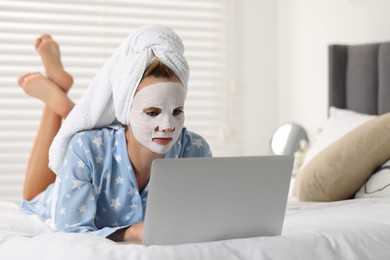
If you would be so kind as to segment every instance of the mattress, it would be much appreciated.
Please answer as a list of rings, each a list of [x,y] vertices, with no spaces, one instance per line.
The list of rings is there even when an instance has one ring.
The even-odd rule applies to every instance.
[[[147,246],[131,243],[117,243],[107,239],[88,234],[52,232],[49,224],[35,215],[28,215],[20,211],[15,203],[5,202],[0,202],[0,259],[130,259],[377,259],[390,259],[390,198],[371,198],[357,199],[334,202],[300,202],[292,198],[288,202],[282,235],[270,237],[259,237],[170,246]]]

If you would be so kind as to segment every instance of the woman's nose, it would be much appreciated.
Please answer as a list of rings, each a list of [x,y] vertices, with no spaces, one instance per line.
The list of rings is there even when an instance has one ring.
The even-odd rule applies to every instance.
[[[174,127],[172,128],[164,128],[166,129],[160,128],[159,125],[156,129],[156,131],[165,132],[172,132],[176,129]]]
[[[173,122],[173,117],[172,119],[170,115],[163,115],[161,119],[160,124],[157,126],[156,131],[167,132],[173,132],[175,129]]]

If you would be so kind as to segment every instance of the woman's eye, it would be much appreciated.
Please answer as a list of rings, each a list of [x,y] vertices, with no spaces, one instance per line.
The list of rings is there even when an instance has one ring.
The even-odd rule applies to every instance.
[[[177,116],[183,113],[183,110],[179,109],[174,109],[172,113],[173,116]]]
[[[144,112],[146,115],[153,117],[157,116],[161,113],[161,109],[155,108],[148,108],[150,109],[145,109]]]
[[[154,117],[158,115],[158,113],[153,111],[146,111],[148,112],[144,112],[149,116]]]

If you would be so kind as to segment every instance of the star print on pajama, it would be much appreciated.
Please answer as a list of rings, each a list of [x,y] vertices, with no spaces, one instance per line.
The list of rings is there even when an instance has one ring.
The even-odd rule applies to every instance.
[[[132,167],[128,156],[125,135],[125,127],[121,125],[112,125],[99,130],[84,131],[75,135],[71,141],[61,170],[57,176],[55,183],[49,186],[46,190],[30,201],[22,201],[20,206],[26,212],[38,215],[46,219],[52,219],[55,231],[72,232],[87,232],[105,237],[119,229],[144,221],[148,190],[148,185],[140,193]],[[164,158],[200,157],[212,157],[211,152],[206,141],[200,136],[184,128],[178,140],[169,152],[164,154]]]

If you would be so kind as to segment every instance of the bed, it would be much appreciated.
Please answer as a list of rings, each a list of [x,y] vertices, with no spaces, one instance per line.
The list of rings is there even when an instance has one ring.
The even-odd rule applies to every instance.
[[[0,259],[164,259],[390,259],[390,196],[386,184],[390,177],[389,167],[385,166],[390,157],[390,146],[385,142],[378,145],[381,154],[375,150],[374,156],[368,157],[370,161],[352,169],[357,172],[364,168],[365,176],[357,178],[349,176],[334,176],[334,168],[329,172],[312,173],[323,160],[328,164],[333,155],[332,151],[349,148],[348,142],[356,143],[356,136],[362,132],[382,130],[381,136],[386,142],[390,126],[383,131],[383,125],[373,127],[371,122],[378,119],[386,125],[387,117],[382,118],[390,109],[390,103],[386,101],[390,93],[390,43],[346,46],[342,45],[333,45],[329,47],[329,95],[330,115],[327,123],[318,137],[316,144],[309,149],[303,165],[294,184],[295,193],[289,197],[283,229],[281,236],[251,238],[171,246],[145,246],[129,243],[117,243],[88,234],[52,233],[47,223],[38,217],[20,212],[16,204],[9,202],[0,202]],[[342,171],[358,163],[349,158],[357,154],[345,149],[346,162],[341,158]],[[348,187],[353,181],[354,187],[340,193],[339,181]],[[314,186],[310,192],[301,187]],[[327,175],[325,179],[318,178],[318,174]],[[342,130],[335,127],[345,124]],[[367,137],[377,136],[375,132]],[[323,181],[319,187],[317,182]],[[326,179],[336,179],[331,182]],[[378,180],[379,173],[382,177]],[[335,184],[337,189],[332,189]]]

